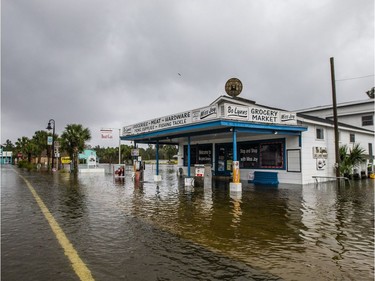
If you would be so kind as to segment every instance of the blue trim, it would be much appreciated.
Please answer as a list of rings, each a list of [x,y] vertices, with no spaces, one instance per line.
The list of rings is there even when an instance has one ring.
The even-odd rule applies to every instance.
[[[302,132],[298,131],[291,131],[273,130],[253,129],[243,128],[237,128],[236,131],[241,133],[245,133],[262,134],[275,134],[275,131],[277,134],[288,135],[293,135],[300,136]]]
[[[151,139],[152,138],[162,138],[169,134],[189,133],[194,134],[194,132],[188,132],[190,131],[199,130],[203,130],[207,129],[207,135],[213,128],[211,127],[221,128],[221,129],[233,127],[240,129],[238,130],[248,129],[252,130],[247,132],[262,133],[272,133],[275,131],[284,134],[296,132],[302,132],[307,130],[307,127],[282,125],[266,124],[252,123],[240,121],[226,120],[216,120],[216,121],[194,124],[173,128],[151,132],[142,134],[127,136],[121,136],[121,140]]]
[[[298,132],[305,131],[308,129],[306,127],[294,126],[279,125],[269,124],[247,123],[249,122],[240,122],[228,120],[221,120],[221,125],[225,126],[236,127],[259,129],[274,130],[282,132],[283,131],[294,131]]]

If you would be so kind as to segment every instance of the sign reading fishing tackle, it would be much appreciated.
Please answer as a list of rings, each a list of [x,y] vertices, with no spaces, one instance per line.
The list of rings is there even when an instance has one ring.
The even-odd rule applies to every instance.
[[[180,113],[174,114],[163,117],[157,118],[142,122],[129,126],[123,128],[123,135],[133,135],[155,131],[165,129],[191,123],[192,121],[192,116],[191,111],[187,111]]]

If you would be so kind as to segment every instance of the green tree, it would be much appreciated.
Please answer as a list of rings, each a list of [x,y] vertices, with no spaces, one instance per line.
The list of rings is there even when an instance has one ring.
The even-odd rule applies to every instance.
[[[99,158],[101,163],[118,163],[118,147],[109,147],[105,148],[103,147],[97,146],[93,148],[96,152]],[[123,163],[125,159],[126,160],[132,159],[131,158],[131,149],[132,148],[127,145],[121,145],[121,163]]]
[[[18,138],[15,144],[16,144],[16,149],[17,151],[22,153],[24,157],[26,154],[27,156],[27,160],[30,164],[31,162],[31,160],[35,146],[34,144],[29,138],[25,137],[20,137],[22,138]]]
[[[152,144],[149,144],[148,147],[145,152],[145,159],[149,160],[154,159],[155,159],[156,150]]]
[[[43,131],[37,131],[35,132],[33,138],[32,136],[32,140],[35,146],[34,149],[34,155],[38,157],[38,162],[39,164],[41,160],[41,156],[43,152],[43,151],[47,150],[48,147],[47,142],[47,138],[49,134],[45,131],[41,130]]]
[[[15,147],[13,143],[8,138],[5,143],[4,142],[3,147],[4,151],[13,151]]]
[[[357,167],[366,160],[365,153],[365,149],[361,148],[359,144],[354,144],[352,148],[351,149],[346,145],[340,146],[339,150],[340,160],[340,166],[339,164],[340,173],[344,175],[352,175],[353,173],[353,169]]]
[[[137,147],[137,148],[139,151],[139,157],[140,155],[143,160],[146,159],[147,159],[146,152],[146,150],[145,149],[141,147]]]
[[[164,153],[164,158],[168,159],[169,162],[173,156],[177,154],[178,149],[177,149],[176,145],[165,145],[162,147],[163,155]]]
[[[105,162],[108,163],[117,163],[118,161],[118,148],[108,147],[107,149],[106,147],[104,154],[105,158]]]
[[[85,142],[91,139],[91,133],[89,129],[84,127],[80,124],[68,124],[63,132],[61,136],[62,144],[62,148],[68,152],[73,162],[73,173],[76,174],[78,173],[78,164],[79,160],[77,155],[84,150],[85,146]]]
[[[103,159],[103,154],[104,148],[102,148],[98,145],[94,147],[93,150],[95,150],[97,155],[97,157],[101,163],[106,163],[103,161],[104,157]]]
[[[124,161],[128,161],[132,159],[131,154],[131,149],[133,148],[127,145],[121,145],[121,162],[123,163]]]

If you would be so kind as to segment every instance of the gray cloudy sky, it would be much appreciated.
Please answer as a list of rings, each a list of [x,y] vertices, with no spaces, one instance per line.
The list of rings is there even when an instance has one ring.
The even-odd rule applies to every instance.
[[[229,78],[236,77],[243,81],[244,88],[241,97],[254,100],[258,103],[290,110],[331,104],[330,57],[335,57],[336,80],[374,75],[374,0],[189,0],[132,1],[106,0],[2,0],[1,58],[2,63],[1,124],[1,143],[9,139],[14,142],[21,136],[32,137],[35,131],[45,129],[50,118],[56,120],[56,133],[61,134],[67,124],[78,123],[90,129],[92,134],[91,145],[116,146],[118,141],[100,141],[100,128],[109,127],[117,128],[141,121],[208,105],[220,95],[225,94],[224,85]],[[337,82],[337,100],[341,102],[367,99],[365,92],[374,86],[374,76]]]

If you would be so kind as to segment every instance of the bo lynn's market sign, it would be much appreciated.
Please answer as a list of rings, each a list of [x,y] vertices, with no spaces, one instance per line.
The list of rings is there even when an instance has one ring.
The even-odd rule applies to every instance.
[[[252,107],[241,106],[234,104],[225,103],[220,106],[220,111],[217,105],[183,112],[149,120],[132,125],[123,127],[122,135],[124,136],[141,134],[143,133],[161,130],[194,123],[204,122],[207,120],[218,119],[222,119],[247,121],[257,123],[259,123],[293,125],[297,125],[296,113],[276,110],[272,109],[250,106]]]

